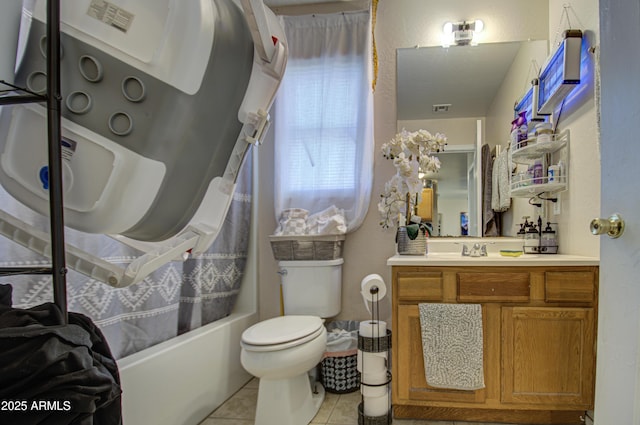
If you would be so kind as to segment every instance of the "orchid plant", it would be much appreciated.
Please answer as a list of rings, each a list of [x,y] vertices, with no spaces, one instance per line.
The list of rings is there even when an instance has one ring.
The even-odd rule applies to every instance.
[[[378,209],[382,219],[379,224],[384,228],[394,227],[404,225],[410,222],[415,206],[419,204],[421,198],[423,183],[418,173],[438,172],[440,168],[440,160],[432,153],[442,151],[447,141],[446,135],[439,133],[433,135],[428,131],[423,129],[413,132],[403,130],[397,134],[388,142],[383,144],[381,149],[384,158],[392,160],[397,173],[386,183],[378,205]]]

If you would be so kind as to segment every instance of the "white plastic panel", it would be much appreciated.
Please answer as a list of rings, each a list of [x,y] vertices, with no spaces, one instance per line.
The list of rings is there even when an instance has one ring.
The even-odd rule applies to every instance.
[[[212,0],[191,0],[187,2],[176,0],[120,0],[116,1],[94,0],[74,0],[74,2],[61,2],[61,27],[62,31],[90,44],[131,65],[189,94],[198,92],[208,61],[214,36],[214,6]],[[37,0],[33,16],[40,21],[46,22],[46,0]]]
[[[165,83],[184,93],[173,91],[172,96],[196,95],[202,97],[203,80],[209,83],[205,95],[229,80],[239,80],[236,66],[228,65],[228,60],[212,61],[209,56],[216,50],[220,58],[235,59],[238,55],[222,49],[213,49],[214,29],[218,30],[223,47],[235,46],[235,51],[244,48],[244,55],[238,63],[251,58],[239,13],[227,0],[195,0],[187,2],[176,0],[115,0],[126,22],[118,29],[97,21],[89,6],[107,6],[111,3],[98,0],[78,0],[71,5],[63,1],[61,27],[65,41],[75,39],[77,43],[61,44],[63,63],[90,57],[89,68],[104,71],[67,81],[85,81],[83,88],[63,86],[64,106],[71,112],[62,119],[65,225],[92,233],[121,234],[128,236],[139,223],[147,224],[150,212],[165,211],[167,206],[158,206],[157,196],[164,188],[164,179],[169,169],[158,158],[158,151],[138,137],[145,134],[157,141],[157,134],[146,130],[143,114],[135,115],[145,96],[135,95],[116,101],[95,87],[130,67],[135,68],[131,75],[147,82],[147,100],[160,92],[153,90],[151,79],[139,76],[135,69],[157,79],[156,89]],[[268,125],[268,113],[285,68],[287,52],[284,34],[274,14],[266,8],[244,10],[247,15],[258,15],[256,21],[261,24],[251,28],[254,42],[277,36],[270,61],[263,61],[255,54],[252,74],[241,105],[232,109],[244,125],[239,134],[232,134],[235,144],[223,175],[210,181],[205,197],[190,221],[179,233],[165,240],[158,238],[126,270],[101,262],[98,257],[67,246],[70,268],[117,287],[126,286],[141,280],[149,273],[168,261],[184,257],[185,252],[201,252],[208,248],[217,234],[232,198],[235,176],[249,144],[259,143]],[[43,170],[46,163],[46,116],[43,107],[21,105],[6,109],[1,116],[3,139],[0,151],[0,181],[7,191],[34,210],[46,215],[49,209],[48,193],[43,184]],[[18,68],[26,85],[32,73],[43,76],[38,64],[44,60],[41,49],[47,39],[42,37],[46,0],[35,0],[34,13],[23,9],[23,25],[18,43]],[[20,220],[6,219],[6,235],[32,249],[33,244],[42,245],[40,252],[49,250],[45,235],[40,235]],[[102,116],[124,116],[118,102],[125,102],[130,124],[136,123],[132,134],[109,119],[109,130],[104,129]],[[140,40],[130,45],[126,34],[133,34],[140,14],[147,15],[153,22]],[[224,83],[213,85],[206,74],[209,64],[227,64],[210,69]],[[175,195],[179,190],[165,190],[171,204],[176,205]],[[339,300],[328,304],[339,306],[340,286],[330,292]],[[89,114],[100,115],[97,127],[89,118]],[[156,114],[154,122],[168,122],[166,115],[160,120]],[[163,224],[161,215],[153,224]],[[248,2],[253,8],[259,1]],[[233,87],[244,87],[245,81]]]
[[[110,45],[126,54],[148,64],[162,48],[166,41],[170,19],[172,0],[109,0],[75,0],[72,7],[64,2],[61,3],[61,22],[78,31],[98,40],[107,40]],[[35,16],[44,23],[46,14],[46,1],[42,0],[37,3]]]
[[[120,233],[137,223],[149,209],[158,191],[165,173],[164,164],[139,155],[121,146],[67,120],[63,120],[63,172],[63,193],[65,204],[65,221],[74,228],[95,233]],[[46,119],[43,108],[36,106],[17,106],[5,113],[12,113],[13,117],[4,149],[0,156],[0,179],[7,190],[17,199],[21,199],[42,214],[48,214],[48,190],[45,186],[43,168],[48,165],[46,142]]]

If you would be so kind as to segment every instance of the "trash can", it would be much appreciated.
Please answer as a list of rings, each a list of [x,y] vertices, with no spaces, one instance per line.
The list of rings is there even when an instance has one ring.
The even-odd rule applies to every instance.
[[[360,377],[357,368],[357,350],[359,321],[335,321],[327,324],[327,348],[320,366],[321,382],[327,392],[341,394],[352,392],[360,389]]]

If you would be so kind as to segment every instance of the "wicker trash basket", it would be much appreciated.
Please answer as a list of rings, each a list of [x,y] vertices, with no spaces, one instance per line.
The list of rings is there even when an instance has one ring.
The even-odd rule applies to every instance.
[[[344,234],[338,235],[273,235],[269,236],[274,258],[279,261],[306,260],[334,260],[342,257],[343,246],[345,238]]]

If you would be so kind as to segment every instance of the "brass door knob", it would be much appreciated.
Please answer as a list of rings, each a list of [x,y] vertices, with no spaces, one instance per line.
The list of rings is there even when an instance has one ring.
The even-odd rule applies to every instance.
[[[593,235],[599,235],[606,234],[612,238],[617,238],[622,235],[625,226],[624,221],[617,213],[612,215],[608,219],[600,218],[596,218],[592,220],[590,226],[590,230]]]

